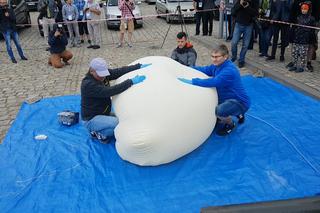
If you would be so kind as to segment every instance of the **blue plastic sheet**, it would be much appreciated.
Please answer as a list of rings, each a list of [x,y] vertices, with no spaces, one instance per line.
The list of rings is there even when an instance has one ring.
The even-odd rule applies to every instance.
[[[80,96],[67,96],[44,99],[37,103],[29,105],[24,102],[16,119],[0,147],[0,206],[1,212],[149,212],[199,212],[201,207],[275,200],[311,196],[320,192],[320,144],[319,135],[320,105],[318,101],[279,84],[267,78],[259,79],[248,76],[242,79],[252,99],[252,106],[247,114],[245,123],[238,126],[232,134],[226,137],[220,137],[214,134],[201,146],[191,153],[171,163],[155,167],[140,167],[124,161],[116,153],[114,142],[106,145],[91,140],[86,130],[80,124],[70,127],[61,126],[57,120],[57,113],[64,110],[79,111]],[[47,140],[38,141],[33,138],[39,134],[44,134],[48,136]]]

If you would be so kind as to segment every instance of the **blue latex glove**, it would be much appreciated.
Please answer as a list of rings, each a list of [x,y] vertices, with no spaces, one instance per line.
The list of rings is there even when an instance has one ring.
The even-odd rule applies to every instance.
[[[150,63],[148,64],[141,64],[140,69],[147,67],[153,64]]]
[[[192,82],[192,80],[187,79],[183,78],[179,78],[177,79],[184,83],[193,85]]]
[[[137,75],[131,79],[133,83],[133,84],[137,84],[140,83],[146,79],[145,75]]]

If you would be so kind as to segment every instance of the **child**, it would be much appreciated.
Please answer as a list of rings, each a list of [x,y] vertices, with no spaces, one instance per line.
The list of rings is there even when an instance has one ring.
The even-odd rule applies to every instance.
[[[294,30],[294,33],[292,49],[292,56],[293,66],[289,68],[289,71],[302,72],[306,69],[307,61],[308,48],[309,44],[311,44],[315,42],[315,34],[314,29],[309,28],[300,26],[296,26]],[[315,26],[315,21],[314,17],[310,15],[309,8],[310,10],[310,5],[304,2],[301,6],[301,12],[302,14],[297,17],[297,24],[302,25],[311,26]]]

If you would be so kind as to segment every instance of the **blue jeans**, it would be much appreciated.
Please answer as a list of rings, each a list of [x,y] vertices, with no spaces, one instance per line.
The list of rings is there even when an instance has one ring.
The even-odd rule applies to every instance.
[[[265,56],[269,55],[268,54],[269,45],[271,41],[272,33],[272,28],[270,27],[266,27],[268,28],[263,28],[259,33],[259,38],[260,52]]]
[[[242,25],[238,23],[236,23],[235,26],[231,43],[232,59],[235,60],[237,59],[237,46],[239,41],[241,37],[241,35],[243,35],[242,37],[243,41],[241,50],[240,55],[239,62],[245,62],[245,56],[248,49],[248,48],[252,34],[253,24],[246,26],[247,25]]]
[[[90,133],[92,132],[96,132],[100,134],[101,136],[105,138],[110,137],[114,135],[114,130],[115,128],[118,124],[119,123],[118,118],[117,118],[113,116],[97,115],[90,120],[88,121],[83,121],[84,126],[87,128]]]
[[[18,33],[9,29],[3,33],[3,37],[5,38],[6,46],[9,57],[10,55],[11,60],[15,59],[11,46],[11,35],[18,51],[20,57],[23,58],[24,58],[24,55],[21,47],[19,41]]]
[[[217,117],[224,117],[233,116],[237,116],[241,114],[243,115],[247,110],[247,108],[242,104],[238,101],[234,99],[229,99],[220,104],[216,107],[216,113]]]

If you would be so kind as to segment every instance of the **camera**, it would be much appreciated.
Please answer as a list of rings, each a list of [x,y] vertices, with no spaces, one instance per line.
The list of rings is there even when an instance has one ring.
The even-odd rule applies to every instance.
[[[63,33],[63,25],[62,24],[58,24],[57,27],[57,31],[60,31],[58,32]]]

